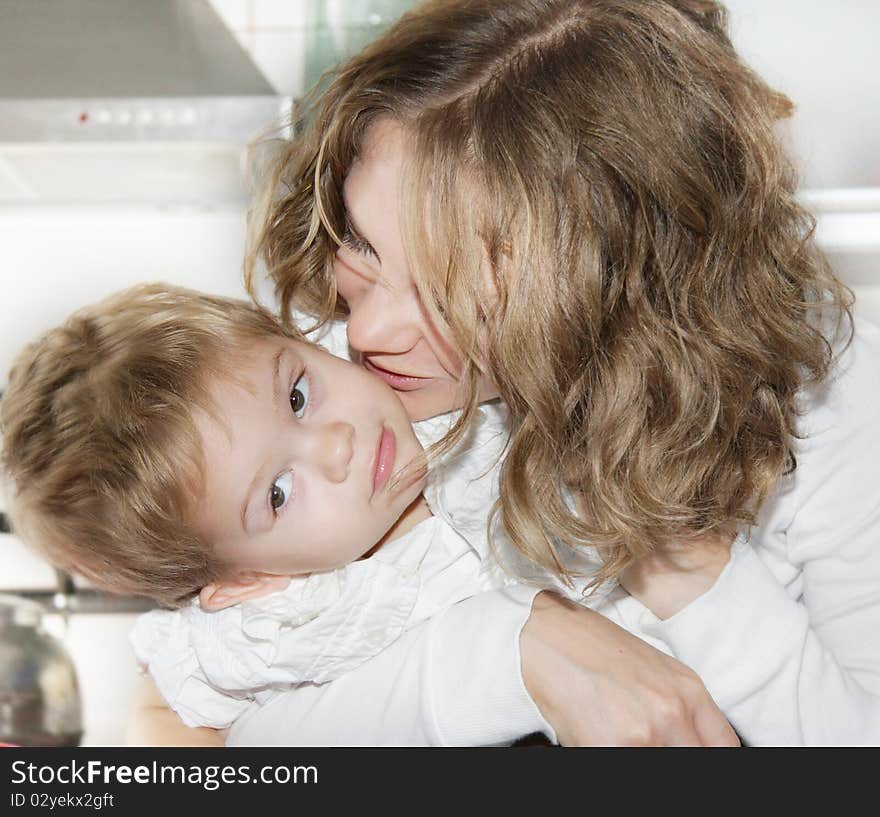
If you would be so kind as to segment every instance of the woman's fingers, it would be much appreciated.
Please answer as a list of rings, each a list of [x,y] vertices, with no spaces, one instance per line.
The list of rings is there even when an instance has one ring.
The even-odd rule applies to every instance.
[[[717,707],[710,698],[710,704],[700,709],[697,713],[695,719],[695,728],[701,742],[700,746],[738,747],[742,745],[738,735],[725,717],[722,724],[716,716]]]
[[[737,745],[735,733],[699,679],[690,669],[595,612],[546,592],[536,596],[531,615],[522,632],[520,640],[523,677],[527,690],[563,745],[690,746]]]

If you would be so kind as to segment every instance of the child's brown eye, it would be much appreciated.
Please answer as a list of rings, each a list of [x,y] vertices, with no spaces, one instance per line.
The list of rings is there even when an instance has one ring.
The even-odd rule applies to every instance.
[[[270,496],[270,503],[273,510],[276,511],[282,508],[287,502],[292,492],[292,476],[290,472],[286,472],[278,477],[272,485]]]
[[[290,405],[295,415],[299,418],[301,418],[308,404],[309,398],[309,384],[307,379],[304,374],[296,382],[290,394]]]

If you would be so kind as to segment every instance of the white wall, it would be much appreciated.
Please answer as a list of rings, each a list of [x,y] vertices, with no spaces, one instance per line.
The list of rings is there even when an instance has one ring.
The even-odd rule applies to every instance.
[[[871,0],[727,0],[732,38],[741,55],[772,85],[786,93],[796,103],[796,112],[790,128],[795,153],[800,157],[805,188],[880,186],[880,60],[877,43],[880,38],[880,3]]]
[[[293,96],[301,94],[332,62],[355,51],[415,3],[411,0],[210,0],[211,4],[280,95]]]
[[[213,208],[130,206],[28,206],[0,208],[0,372],[0,384],[5,383],[6,373],[19,344],[61,321],[74,309],[138,281],[162,280],[228,295],[244,295],[241,277],[244,237],[244,210],[235,207]]]

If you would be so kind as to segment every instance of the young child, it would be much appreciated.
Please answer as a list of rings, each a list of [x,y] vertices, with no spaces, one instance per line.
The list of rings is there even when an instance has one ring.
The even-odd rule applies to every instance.
[[[329,682],[375,655],[407,629],[457,601],[508,581],[482,546],[490,500],[460,502],[458,519],[468,531],[468,540],[430,511],[423,494],[427,479],[423,453],[399,398],[379,379],[281,327],[268,312],[246,303],[163,285],[141,285],[82,310],[26,348],[15,361],[2,405],[3,466],[12,483],[11,512],[16,531],[57,565],[109,590],[152,597],[166,608],[141,617],[132,635],[135,651],[167,701],[187,724],[226,728],[252,703],[290,684]]]

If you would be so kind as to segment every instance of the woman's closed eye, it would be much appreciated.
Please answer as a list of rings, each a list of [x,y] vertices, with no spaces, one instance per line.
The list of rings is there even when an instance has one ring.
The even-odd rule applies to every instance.
[[[380,262],[378,254],[369,243],[355,232],[350,223],[346,222],[345,229],[343,235],[343,242],[344,246],[358,254]]]

